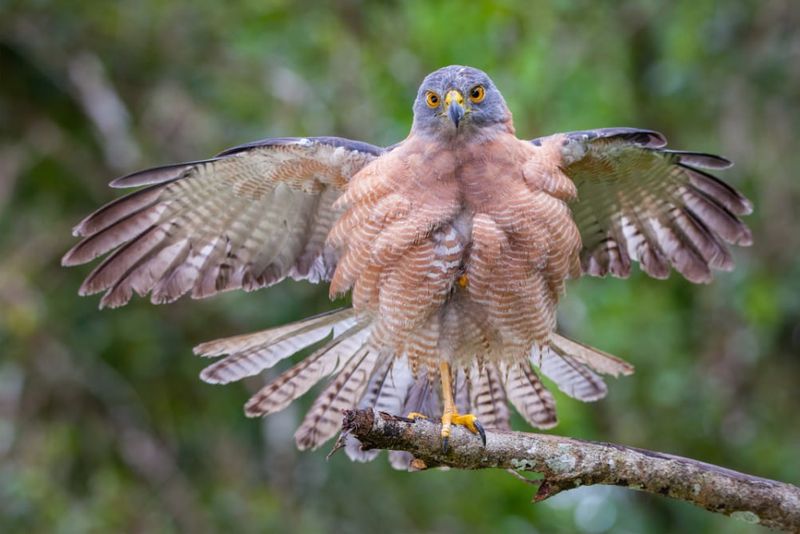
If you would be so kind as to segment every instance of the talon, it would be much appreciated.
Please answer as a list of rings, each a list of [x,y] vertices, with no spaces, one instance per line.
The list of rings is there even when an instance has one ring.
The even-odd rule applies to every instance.
[[[484,429],[474,414],[467,414],[461,415],[455,414],[452,418],[452,423],[464,426],[474,434],[480,435],[484,448],[486,444],[486,437]]]
[[[442,443],[442,453],[445,454],[449,451],[449,439],[451,431],[451,427],[453,418],[453,414],[445,412],[442,416],[442,427],[441,431]]]
[[[451,430],[451,425],[461,425],[468,429],[471,433],[479,435],[483,446],[486,447],[486,436],[485,429],[474,414],[469,414],[461,415],[457,413],[447,414],[442,415],[442,430],[441,434],[443,443],[442,449],[444,454],[448,451],[449,445],[449,438]]]
[[[482,441],[482,444],[485,449],[486,446],[486,434],[484,428],[481,423],[477,420],[476,419],[473,423],[477,429]]]
[[[412,422],[418,419],[427,419],[429,418],[425,415],[421,413],[417,412],[411,412],[407,414],[405,418],[412,421]]]

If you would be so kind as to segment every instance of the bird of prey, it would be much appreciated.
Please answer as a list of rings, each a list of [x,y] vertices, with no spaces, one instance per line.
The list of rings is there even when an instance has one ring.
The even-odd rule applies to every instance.
[[[731,270],[733,261],[725,243],[749,246],[752,234],[738,217],[752,212],[750,201],[706,171],[730,167],[730,161],[714,155],[666,149],[663,134],[634,128],[607,128],[556,134],[529,140],[517,138],[504,97],[484,71],[464,66],[447,66],[424,78],[413,105],[413,122],[408,138],[387,148],[337,137],[271,138],[232,148],[208,159],[154,168],[115,179],[111,187],[143,187],[95,211],[73,229],[83,239],[63,257],[63,265],[82,264],[108,253],[79,289],[82,295],[104,292],[100,306],[118,307],[128,302],[134,292],[157,303],[171,302],[188,293],[197,299],[232,289],[256,290],[289,278],[329,284],[331,298],[352,291],[352,306],[276,328],[201,344],[194,350],[203,357],[225,356],[201,371],[208,383],[227,383],[258,374],[309,346],[317,349],[257,392],[246,404],[246,415],[263,416],[280,410],[326,377],[331,377],[294,435],[299,449],[316,448],[337,432],[343,409],[356,407],[441,418],[444,449],[454,423],[484,435],[484,428],[509,428],[509,402],[532,425],[546,429],[556,424],[555,401],[540,379],[543,374],[570,397],[592,402],[607,394],[601,375],[631,374],[629,363],[556,333],[556,307],[567,280],[585,275],[627,277],[635,261],[651,277],[667,278],[672,267],[692,283],[710,282],[713,270]],[[352,459],[367,460],[376,455],[350,442],[346,448]]]

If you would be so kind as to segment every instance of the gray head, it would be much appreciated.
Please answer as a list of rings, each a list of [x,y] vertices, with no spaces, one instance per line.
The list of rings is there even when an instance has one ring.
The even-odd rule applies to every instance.
[[[417,132],[450,136],[469,136],[478,132],[485,133],[504,131],[513,131],[511,124],[511,114],[501,94],[487,74],[480,70],[466,66],[452,65],[437,70],[427,76],[421,84],[414,105],[414,121],[412,129]]]

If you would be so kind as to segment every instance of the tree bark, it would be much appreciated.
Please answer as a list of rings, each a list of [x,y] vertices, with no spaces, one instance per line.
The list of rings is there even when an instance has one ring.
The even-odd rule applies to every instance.
[[[480,438],[462,427],[453,427],[448,453],[443,453],[439,424],[426,420],[412,420],[370,410],[351,410],[344,412],[343,435],[351,434],[360,441],[364,449],[383,449],[407,451],[415,457],[412,467],[419,469],[445,466],[462,469],[500,468],[521,472],[542,473],[542,477],[533,502],[539,502],[568,489],[597,484],[622,486],[689,502],[707,510],[787,532],[800,532],[800,487],[741,473],[688,458],[609,443],[586,441],[551,435],[503,431],[487,431],[486,447],[482,445]]]

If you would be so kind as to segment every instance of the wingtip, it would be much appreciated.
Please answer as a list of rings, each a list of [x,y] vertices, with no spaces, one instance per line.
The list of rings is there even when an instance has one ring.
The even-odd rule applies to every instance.
[[[754,207],[752,201],[745,197],[742,197],[741,202],[741,209],[739,215],[745,216],[753,213]]]
[[[141,174],[147,171],[139,171],[118,177],[109,182],[109,187],[114,188],[126,188],[131,187],[135,185],[143,185],[141,184],[136,184],[135,179]]]
[[[60,261],[60,265],[63,267],[70,267],[82,264],[83,262],[76,261],[74,258],[74,248],[73,248],[63,255]]]
[[[720,163],[720,167],[716,167],[721,170],[726,169],[728,169],[734,166],[735,164],[733,161],[723,156],[717,156],[718,159]]]
[[[196,165],[211,162],[214,158],[207,160],[201,160],[154,167],[138,171],[116,178],[109,183],[109,186],[113,188],[126,188],[157,184],[167,182],[177,178],[188,169]]]
[[[84,240],[77,243],[64,254],[61,259],[61,266],[66,267],[71,267],[86,264],[97,258],[100,254],[96,253],[91,247],[84,247],[86,240]]]
[[[745,227],[741,234],[738,238],[735,243],[736,244],[743,247],[747,247],[752,246],[753,242],[753,238],[752,233],[749,228]]]
[[[82,297],[89,296],[97,293],[103,290],[94,288],[91,284],[91,274],[90,277],[85,280],[81,285],[78,290],[78,295]],[[102,308],[102,300],[101,302],[101,310]]]
[[[107,309],[111,310],[123,307],[127,303],[129,299],[121,300],[115,300],[111,298],[106,299],[105,295],[101,300],[99,304],[99,310]]]
[[[676,155],[681,164],[708,169],[719,170],[724,170],[733,166],[734,162],[727,158],[722,156],[701,152],[696,152],[680,150],[664,150],[663,153]]]
[[[109,187],[119,189],[151,184],[157,182],[147,181],[139,181],[138,179],[144,171],[133,173],[116,178],[109,182]]]

